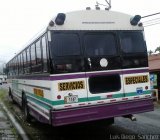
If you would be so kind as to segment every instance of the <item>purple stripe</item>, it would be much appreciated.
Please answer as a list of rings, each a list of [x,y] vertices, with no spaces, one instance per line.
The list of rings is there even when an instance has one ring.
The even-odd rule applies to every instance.
[[[50,76],[46,76],[40,77],[42,76],[30,77],[27,76],[25,77],[20,78],[23,79],[40,80],[61,80],[72,79],[83,78],[93,76],[107,75],[118,74],[122,75],[123,74],[127,74],[140,73],[149,72],[149,70],[147,69],[141,69],[137,70],[127,70],[111,71],[107,71],[103,72],[105,71],[97,72],[92,72],[94,73],[87,72],[86,74],[84,73],[78,74],[74,73],[76,74],[59,75]]]
[[[83,74],[79,74],[65,75],[56,75],[58,76],[54,75],[56,76],[52,76],[51,75],[50,80],[60,80],[71,79],[84,78],[86,77],[86,75],[84,72]]]
[[[68,124],[72,124],[82,122],[92,121],[97,120],[106,119],[108,118],[121,116],[131,114],[135,114],[144,112],[153,111],[154,109],[154,107],[152,99],[148,99],[144,100],[137,100],[120,103],[116,103],[111,105],[105,105],[97,106],[87,107],[76,109],[71,109],[59,111],[52,111],[52,125],[55,126],[59,126]]]
[[[107,75],[116,74],[121,74],[119,75],[123,74],[127,74],[140,73],[149,72],[149,70],[147,69],[140,69],[138,70],[128,70],[118,71],[102,72],[88,73],[84,74],[86,73],[81,74],[77,74],[67,75],[60,75],[56,76],[55,74],[55,76],[51,76],[50,79],[51,80],[61,80],[72,79],[83,78],[93,76]]]
[[[140,73],[149,72],[149,69],[141,69],[137,70],[132,70],[122,71],[122,74],[127,74]]]

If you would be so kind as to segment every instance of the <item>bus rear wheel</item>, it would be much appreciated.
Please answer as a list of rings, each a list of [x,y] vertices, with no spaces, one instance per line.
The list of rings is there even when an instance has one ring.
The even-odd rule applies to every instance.
[[[24,120],[28,122],[31,122],[31,115],[29,113],[29,108],[28,108],[26,95],[23,95],[22,106],[22,107],[24,114]]]

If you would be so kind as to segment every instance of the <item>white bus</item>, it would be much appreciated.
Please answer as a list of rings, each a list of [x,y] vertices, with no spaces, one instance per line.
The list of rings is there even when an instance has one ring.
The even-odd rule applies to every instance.
[[[32,116],[41,122],[56,126],[100,120],[104,121],[114,122],[114,117],[123,116],[133,118],[133,114],[150,111],[154,110],[151,94],[148,64],[147,50],[144,35],[144,29],[139,15],[133,16],[118,12],[103,10],[85,10],[81,11],[75,11],[67,13],[60,13],[50,21],[45,31],[32,41],[26,47],[7,63],[8,76],[10,80],[9,96],[15,101],[21,105],[24,111],[26,120],[30,120]]]

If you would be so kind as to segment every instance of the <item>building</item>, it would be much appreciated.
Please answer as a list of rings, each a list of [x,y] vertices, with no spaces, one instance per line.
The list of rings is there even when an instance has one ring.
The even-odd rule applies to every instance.
[[[151,54],[153,55],[149,55],[148,59],[149,65],[149,69],[151,76],[151,81],[153,89],[155,89],[155,92],[158,100],[160,100],[160,54]]]

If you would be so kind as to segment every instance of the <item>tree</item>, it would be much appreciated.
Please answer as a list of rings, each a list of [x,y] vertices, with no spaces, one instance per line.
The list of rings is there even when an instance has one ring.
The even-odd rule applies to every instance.
[[[148,53],[149,56],[152,55],[153,51],[151,50],[149,50]]]
[[[155,51],[156,53],[158,51],[160,54],[160,46],[156,48]]]

